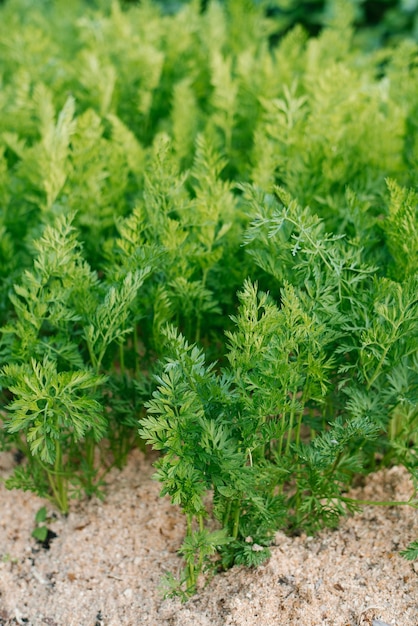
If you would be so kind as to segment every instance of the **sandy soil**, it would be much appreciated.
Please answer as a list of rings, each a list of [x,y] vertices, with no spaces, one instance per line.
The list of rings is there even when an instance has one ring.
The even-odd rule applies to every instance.
[[[253,570],[237,567],[214,578],[200,593],[183,605],[177,600],[163,600],[158,586],[165,571],[178,571],[182,564],[176,553],[184,533],[184,521],[179,511],[159,495],[159,485],[151,480],[151,461],[139,451],[133,451],[126,469],[109,473],[107,498],[104,503],[96,499],[73,504],[68,518],[58,516],[48,525],[56,534],[48,550],[39,546],[31,536],[36,511],[45,503],[31,494],[8,491],[0,483],[0,626],[23,624],[31,626],[210,626],[300,626],[418,626],[418,564],[405,561],[397,552],[418,537],[418,512],[410,507],[366,507],[363,512],[343,520],[338,531],[323,531],[318,536],[289,538],[282,533],[277,534],[270,559],[260,568]],[[356,496],[365,499],[407,499],[413,491],[405,470],[395,467],[369,477],[364,487],[356,489]],[[0,477],[8,476],[12,462],[10,454],[0,453]]]

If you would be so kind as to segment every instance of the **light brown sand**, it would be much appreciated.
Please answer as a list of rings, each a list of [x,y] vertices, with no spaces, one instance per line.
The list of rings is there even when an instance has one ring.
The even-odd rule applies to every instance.
[[[290,538],[278,532],[269,562],[254,570],[237,567],[214,578],[207,587],[185,604],[177,600],[163,600],[158,586],[165,571],[178,571],[182,563],[176,553],[185,531],[182,515],[167,499],[159,497],[159,485],[151,480],[152,469],[150,461],[141,451],[133,451],[126,468],[121,472],[114,470],[109,474],[106,502],[95,499],[73,504],[68,518],[57,517],[48,526],[58,534],[48,551],[39,547],[31,536],[36,511],[45,503],[31,494],[7,490],[0,483],[0,626],[23,624],[31,626],[230,626],[323,626],[418,626],[418,564],[405,561],[397,553],[411,541],[418,539],[418,512],[410,507],[366,507],[362,513],[343,520],[338,531],[323,531],[318,536]],[[412,487],[405,470],[395,467],[368,477],[365,488],[357,489],[356,496],[362,498],[405,500],[412,494]],[[0,456],[0,475],[4,477],[10,472],[11,456],[3,452]]]

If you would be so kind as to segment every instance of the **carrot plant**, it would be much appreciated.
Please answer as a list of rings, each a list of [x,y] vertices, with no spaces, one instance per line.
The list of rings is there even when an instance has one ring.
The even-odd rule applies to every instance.
[[[167,330],[167,341],[172,350],[139,432],[153,447],[165,453],[157,463],[156,478],[162,482],[164,491],[184,510],[188,520],[186,539],[181,551],[186,555],[187,567],[175,590],[192,591],[209,555],[218,547],[222,566],[238,563],[253,565],[266,558],[274,531],[281,527],[312,532],[325,525],[335,526],[341,514],[357,509],[359,503],[345,495],[354,476],[375,466],[376,453],[393,454],[397,444],[386,437],[401,410],[405,442],[415,442],[417,412],[413,397],[404,397],[405,390],[416,389],[418,306],[416,278],[403,286],[376,279],[369,268],[355,264],[353,251],[338,239],[326,237],[319,223],[302,213],[299,232],[289,228],[286,242],[291,255],[297,245],[299,259],[293,261],[294,270],[304,269],[303,287],[284,281],[280,291],[280,303],[248,281],[239,295],[241,305],[234,319],[236,330],[227,333],[229,365],[215,372],[215,366],[205,366],[203,353],[172,330]],[[205,519],[215,517],[222,530],[210,531],[205,528]],[[377,310],[376,323],[369,329],[365,323],[373,309]],[[334,274],[337,266],[341,272],[333,280],[324,278],[328,270]],[[413,461],[408,463],[416,478],[416,453],[412,451]],[[277,223],[285,227],[278,208]],[[208,506],[206,496],[210,490],[213,498]],[[302,257],[309,257],[310,273]]]
[[[380,29],[372,38],[362,28],[358,2],[323,2],[313,25],[288,27],[296,18],[295,2],[286,13],[263,2],[178,2],[174,12],[153,1],[133,5],[107,0],[60,2],[6,0],[0,7],[0,331],[1,449],[18,449],[24,458],[7,481],[7,487],[30,489],[68,512],[71,498],[103,493],[105,474],[113,464],[122,467],[132,447],[146,443],[160,451],[156,476],[163,490],[185,512],[184,571],[179,580],[169,579],[169,590],[186,597],[197,588],[202,572],[239,563],[255,566],[266,558],[276,529],[296,532],[336,525],[340,516],[362,505],[347,495],[354,477],[394,463],[404,464],[418,485],[418,389],[417,48],[410,25],[404,27],[405,36],[383,46]],[[415,542],[404,553],[414,558]]]
[[[94,488],[95,464],[93,443],[100,440],[108,430],[103,404],[98,397],[107,377],[103,375],[105,357],[111,345],[122,341],[129,328],[127,324],[131,304],[146,275],[146,271],[126,275],[118,287],[101,284],[83,259],[70,219],[58,218],[55,227],[48,226],[40,239],[33,243],[38,253],[32,271],[26,270],[11,299],[14,306],[15,320],[2,328],[4,358],[9,362],[2,368],[2,381],[14,399],[8,406],[8,417],[5,421],[6,432],[16,436],[14,442],[31,460],[27,466],[17,468],[13,477],[9,479],[9,486],[30,489],[44,495],[49,494],[62,511],[67,512],[69,485],[82,485],[89,494]]]

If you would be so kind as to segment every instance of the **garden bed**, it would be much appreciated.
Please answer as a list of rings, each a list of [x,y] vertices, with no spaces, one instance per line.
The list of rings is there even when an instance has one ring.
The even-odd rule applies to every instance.
[[[372,625],[409,626],[418,623],[418,564],[409,562],[399,556],[399,551],[418,536],[418,516],[414,509],[407,507],[365,507],[362,512],[342,520],[339,530],[324,530],[314,537],[288,537],[281,532],[276,535],[270,559],[257,569],[235,567],[213,579],[184,605],[179,600],[163,599],[160,588],[161,579],[166,572],[180,570],[183,562],[176,553],[184,538],[185,522],[179,509],[171,505],[169,499],[159,497],[160,485],[151,479],[153,456],[134,450],[124,471],[113,470],[108,476],[106,501],[94,499],[72,503],[68,518],[58,516],[48,525],[56,534],[48,550],[39,546],[31,536],[36,512],[45,503],[32,494],[7,490],[0,484],[0,626],[23,624],[34,626],[113,626],[144,625],[197,626],[292,625],[317,626],[322,625],[343,626]],[[404,468],[394,467],[368,476],[364,485],[355,489],[352,495],[362,499],[407,499],[413,493],[409,478]],[[12,462],[11,455],[4,453],[0,455],[1,477],[9,473]]]
[[[273,10],[266,1],[175,2],[174,13],[162,2],[7,0],[0,7],[0,470],[6,480],[0,482],[0,625],[259,624],[410,626],[418,624],[417,572],[418,402],[418,49],[412,2],[382,16],[379,28],[370,23],[365,2],[323,2],[319,13]],[[172,599],[163,600],[160,584],[165,575]],[[204,579],[221,564],[223,573]],[[396,14],[400,28],[389,27]]]

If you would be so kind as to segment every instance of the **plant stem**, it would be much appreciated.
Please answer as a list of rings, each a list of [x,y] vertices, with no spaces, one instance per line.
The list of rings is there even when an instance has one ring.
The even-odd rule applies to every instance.
[[[232,503],[231,499],[228,499],[228,501],[223,518],[223,526],[224,528],[228,526],[230,516],[231,512],[231,507]]]
[[[197,571],[199,573],[201,572],[203,567],[204,553],[204,548],[201,544],[199,551],[199,555]],[[202,533],[204,529],[203,519],[203,515],[199,513],[198,519],[199,525],[199,529]]]
[[[123,344],[121,341],[119,344],[119,358],[120,372],[122,376],[125,374],[125,357],[124,353]]]
[[[294,424],[296,411],[296,403],[297,399],[296,398],[297,390],[293,390],[292,396],[289,425],[287,430],[288,432],[286,443],[285,453],[289,455],[292,436],[292,432]]]
[[[196,583],[196,575],[194,559],[193,560],[189,557],[187,560],[187,586],[188,590],[194,590]],[[186,517],[187,517],[187,536],[190,537],[193,535],[193,530],[192,526],[193,516],[188,513]]]
[[[237,539],[238,535],[239,528],[240,512],[240,501],[237,501],[235,504],[233,518],[233,528],[232,535],[234,539]]]
[[[135,371],[135,376],[138,377],[140,372],[139,365],[139,357],[138,359],[139,351],[139,344],[138,331],[137,324],[134,324],[133,329],[133,339],[134,357],[135,367],[134,365]]]
[[[67,480],[64,476],[64,472],[62,462],[62,451],[60,443],[56,440],[56,454],[53,473],[47,470],[49,484],[53,493],[53,499],[61,512],[67,514],[69,509],[68,504],[68,484]]]
[[[200,298],[199,306],[197,308],[197,317],[196,326],[195,341],[197,344],[200,340],[201,330],[201,321],[202,317],[201,313],[202,303],[202,298]],[[205,268],[203,272],[202,279],[202,290],[204,289],[206,284],[208,272],[208,268]],[[212,250],[212,246],[210,246],[210,251]]]

